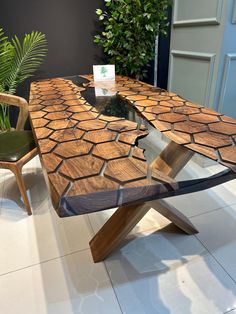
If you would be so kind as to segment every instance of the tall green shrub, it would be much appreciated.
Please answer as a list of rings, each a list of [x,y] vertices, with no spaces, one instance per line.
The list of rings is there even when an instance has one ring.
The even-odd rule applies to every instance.
[[[137,78],[142,78],[145,74],[144,67],[154,58],[155,52],[155,39],[158,34],[167,34],[169,24],[168,21],[168,8],[171,4],[171,0],[105,0],[105,10],[97,9],[96,13],[103,26],[103,31],[95,36],[95,43],[96,43],[103,47],[104,53],[107,55],[109,62],[116,65],[116,71],[118,74],[134,76]]]

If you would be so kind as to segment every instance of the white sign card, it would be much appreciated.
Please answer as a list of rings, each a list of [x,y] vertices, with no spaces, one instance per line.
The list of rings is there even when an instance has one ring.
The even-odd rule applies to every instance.
[[[115,81],[115,65],[94,65],[93,68],[94,81]]]

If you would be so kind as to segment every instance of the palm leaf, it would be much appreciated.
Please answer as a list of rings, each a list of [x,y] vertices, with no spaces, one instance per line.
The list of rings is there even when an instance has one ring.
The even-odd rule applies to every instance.
[[[34,31],[30,34],[26,34],[24,38],[22,45],[16,35],[10,43],[9,39],[4,35],[3,29],[0,27],[0,92],[4,92],[14,94],[18,85],[26,79],[33,75],[33,74],[41,64],[45,56],[47,51],[46,47],[47,43],[46,40],[45,35],[39,32],[34,32]],[[9,110],[9,106],[6,107],[4,104],[0,104],[0,130],[10,130]]]
[[[7,38],[4,34],[4,32],[2,28],[0,28],[0,55],[4,52],[3,49],[2,44]]]
[[[5,81],[11,69],[13,60],[14,58],[14,48],[8,40],[8,39],[4,34],[3,30],[0,27],[0,91],[5,91]]]
[[[14,48],[14,58],[11,70],[8,75],[6,80],[6,84],[9,88],[10,91],[14,91],[18,85],[26,79],[32,76],[33,74],[41,64],[47,52],[47,47],[46,49],[47,42],[44,34],[34,31],[30,34],[26,34],[22,45],[16,35],[12,40],[12,45]]]

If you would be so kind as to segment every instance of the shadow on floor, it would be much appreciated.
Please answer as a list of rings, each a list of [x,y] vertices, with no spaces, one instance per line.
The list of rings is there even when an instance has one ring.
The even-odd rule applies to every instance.
[[[40,213],[35,210],[40,202],[42,202],[49,197],[46,185],[41,168],[27,168],[23,173],[23,179],[26,187],[27,193],[32,209],[36,215]],[[19,213],[22,217],[22,213],[26,215],[25,211],[25,207],[21,197],[21,195],[16,182],[14,175],[10,172],[5,177],[3,189],[3,194],[1,206],[1,211],[12,213],[11,216],[15,213],[15,217],[16,219]]]

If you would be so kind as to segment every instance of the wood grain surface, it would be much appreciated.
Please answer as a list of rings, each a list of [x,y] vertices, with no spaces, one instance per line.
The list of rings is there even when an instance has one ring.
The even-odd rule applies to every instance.
[[[159,157],[152,165],[153,171],[150,171],[144,152],[138,145],[139,139],[148,135],[147,127],[120,117],[102,115],[82,97],[81,93],[85,88],[77,86],[71,81],[60,78],[50,79],[32,83],[31,88],[29,109],[32,127],[38,146],[43,166],[49,177],[49,186],[59,216],[66,216],[99,210],[120,205],[118,194],[111,194],[112,189],[119,193],[125,187],[132,187],[130,202],[134,202],[138,197],[145,198],[145,195],[138,195],[140,190],[134,190],[142,185],[148,187],[147,195],[157,197],[157,192],[164,197],[168,194],[173,195],[173,189],[177,195],[181,190],[178,183],[173,183],[169,178],[175,174],[179,160],[176,151],[183,151],[186,158],[182,158],[184,165],[195,152],[217,161],[236,172],[235,144],[236,140],[236,121],[212,110],[190,102],[175,94],[129,78],[117,76],[116,82],[111,85],[111,90],[118,93],[134,107],[140,116],[173,142],[172,151],[163,151]],[[109,88],[109,83],[94,83],[92,75],[85,75],[89,86],[104,87]],[[150,193],[150,186],[155,187]],[[173,164],[169,171],[169,163]],[[168,191],[170,183],[172,191]],[[218,184],[215,178],[213,184]],[[69,200],[74,207],[69,206]]]

